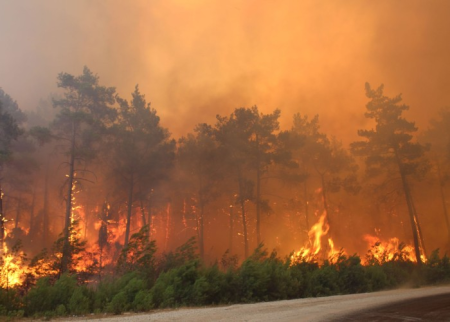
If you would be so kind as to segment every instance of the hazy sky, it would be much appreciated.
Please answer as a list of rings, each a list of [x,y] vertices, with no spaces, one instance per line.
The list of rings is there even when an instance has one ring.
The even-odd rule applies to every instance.
[[[215,114],[228,115],[236,108],[258,105],[265,114],[279,107],[282,111],[282,126],[290,127],[293,113],[319,114],[323,130],[348,140],[354,138],[357,129],[365,126],[364,111],[365,102],[364,84],[367,80],[375,87],[384,82],[387,95],[403,94],[404,102],[412,107],[408,117],[423,128],[439,108],[450,105],[450,0],[287,0],[283,1],[267,0],[128,0],[0,0],[0,86],[16,100],[22,109],[33,109],[42,98],[56,91],[56,78],[59,71],[80,75],[85,64],[98,75],[102,85],[116,87],[120,96],[128,98],[137,83],[161,117],[163,124],[176,136],[190,132],[198,122],[214,122]]]

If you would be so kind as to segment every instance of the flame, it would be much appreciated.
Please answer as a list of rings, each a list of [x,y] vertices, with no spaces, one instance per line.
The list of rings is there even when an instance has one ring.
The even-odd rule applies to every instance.
[[[21,284],[26,273],[26,269],[23,262],[24,255],[22,251],[17,253],[13,252],[10,252],[7,246],[3,244],[2,254],[1,258],[2,264],[0,270],[0,287],[7,289]]]
[[[323,237],[327,235],[330,229],[329,225],[326,221],[327,213],[324,211],[319,219],[317,223],[312,226],[308,233],[309,243],[291,256],[291,261],[293,262],[304,261],[313,262],[317,261],[319,256],[322,249],[322,241]],[[328,246],[327,244],[328,251],[326,255],[329,260],[336,259],[340,252],[336,250],[332,238],[328,238]]]
[[[407,260],[413,262],[417,262],[414,249],[412,245],[401,243],[397,237],[393,237],[386,241],[382,241],[379,237],[367,234],[363,238],[368,244],[370,248],[367,255],[365,260],[363,260],[363,264],[366,265],[373,262],[381,263],[400,259],[403,260]],[[426,262],[426,257],[421,248],[421,258],[422,262]]]

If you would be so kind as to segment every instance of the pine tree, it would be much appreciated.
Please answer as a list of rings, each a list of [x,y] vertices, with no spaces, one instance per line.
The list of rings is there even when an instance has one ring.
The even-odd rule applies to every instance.
[[[402,103],[401,94],[391,99],[383,94],[383,85],[374,90],[366,82],[366,95],[371,101],[366,105],[367,111],[365,117],[375,120],[375,128],[368,130],[359,130],[357,134],[366,140],[351,143],[352,152],[365,158],[367,176],[373,177],[383,174],[391,178],[399,176],[401,187],[408,209],[417,262],[422,264],[421,249],[424,253],[423,238],[412,195],[410,179],[413,175],[422,175],[428,168],[428,162],[423,158],[427,147],[413,141],[413,134],[418,130],[414,123],[406,120],[401,114],[410,108]]]

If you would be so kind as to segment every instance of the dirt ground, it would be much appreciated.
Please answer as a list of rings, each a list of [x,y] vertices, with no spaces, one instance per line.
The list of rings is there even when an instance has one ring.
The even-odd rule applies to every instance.
[[[176,310],[152,312],[143,314],[126,314],[118,316],[101,318],[86,317],[82,320],[106,322],[112,322],[127,321],[132,322],[155,321],[260,321],[275,321],[280,322],[291,321],[384,321],[388,316],[393,317],[388,321],[430,321],[427,317],[431,317],[435,313],[427,311],[437,310],[438,303],[442,302],[442,305],[450,305],[447,299],[450,299],[450,286],[445,286],[408,289],[401,289],[371,293],[324,297],[249,304],[242,304],[219,307],[197,308],[185,308]],[[415,308],[417,312],[422,312],[426,318],[401,316],[396,313],[398,305],[404,312],[408,312]]]

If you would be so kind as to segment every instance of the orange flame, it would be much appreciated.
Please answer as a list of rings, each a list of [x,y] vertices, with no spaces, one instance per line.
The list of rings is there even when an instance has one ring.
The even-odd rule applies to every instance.
[[[363,264],[367,265],[371,262],[381,263],[399,259],[404,260],[408,260],[413,262],[417,262],[415,254],[414,247],[400,242],[398,238],[394,237],[386,241],[383,241],[378,237],[367,234],[363,238],[368,244],[370,248],[367,255],[365,260],[363,260]],[[421,249],[421,258],[422,262],[426,262],[426,258]]]
[[[292,262],[304,261],[313,262],[317,261],[320,252],[322,248],[322,243],[321,245],[322,238],[328,234],[330,228],[328,223],[326,221],[327,212],[323,212],[317,223],[312,226],[308,233],[309,241],[309,245],[302,247],[299,251],[295,252],[291,257]],[[328,247],[327,258],[331,260],[337,257],[340,252],[335,250],[333,240],[330,238],[328,238]]]

